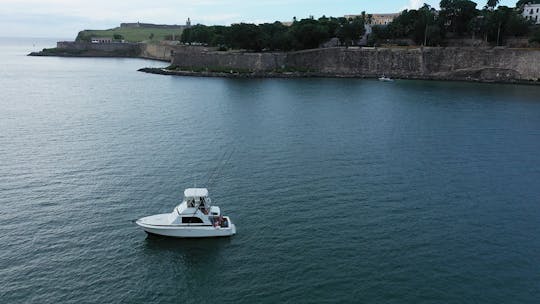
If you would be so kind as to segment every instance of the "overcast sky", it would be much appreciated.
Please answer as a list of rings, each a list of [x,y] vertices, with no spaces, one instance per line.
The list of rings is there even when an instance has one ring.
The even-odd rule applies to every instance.
[[[355,14],[365,11],[369,13],[385,13],[398,12],[407,8],[417,8],[425,2],[437,8],[439,0],[315,0],[161,0],[157,1],[139,0],[120,1],[116,0],[0,0],[0,37],[31,37],[74,38],[81,29],[105,29],[118,26],[122,22],[143,22],[165,24],[184,24],[187,18],[191,18],[193,24],[199,23],[209,25],[242,22],[252,22],[257,23],[278,21],[290,21],[295,16],[300,19],[311,15],[318,17],[322,15],[331,16],[342,16],[346,14]],[[517,0],[502,0],[501,5],[514,6]],[[486,1],[477,1],[479,9],[485,5]]]

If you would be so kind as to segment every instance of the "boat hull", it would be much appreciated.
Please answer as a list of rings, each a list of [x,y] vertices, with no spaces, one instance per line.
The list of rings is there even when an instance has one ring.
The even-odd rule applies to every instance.
[[[144,231],[150,234],[179,238],[198,238],[221,237],[227,237],[236,234],[236,228],[234,224],[231,224],[226,228],[210,226],[193,226],[189,227],[181,226],[162,226],[148,225],[140,222],[136,222]]]

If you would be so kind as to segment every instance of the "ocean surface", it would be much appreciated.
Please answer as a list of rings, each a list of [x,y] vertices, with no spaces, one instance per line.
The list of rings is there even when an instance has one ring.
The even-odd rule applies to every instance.
[[[132,59],[26,57],[28,52],[54,46],[54,40],[1,39],[0,52],[0,298],[3,303],[539,303],[540,288],[540,86],[399,80],[393,83],[352,79],[232,79],[177,77],[140,73],[137,68],[165,66],[162,62]],[[211,198],[237,224],[237,235],[229,239],[184,240],[149,237],[131,221],[147,215],[170,212],[180,202],[185,187],[209,186]],[[209,174],[219,172],[215,182],[207,186]]]

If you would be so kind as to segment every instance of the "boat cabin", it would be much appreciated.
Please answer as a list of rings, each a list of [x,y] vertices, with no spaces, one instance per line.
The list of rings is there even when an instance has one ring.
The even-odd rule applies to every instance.
[[[236,231],[235,225],[231,222],[229,216],[223,216],[219,207],[211,205],[211,201],[206,188],[189,188],[184,191],[184,197],[181,203],[176,206],[170,213],[158,214],[142,218],[136,221],[137,225],[141,226],[148,233],[168,236],[181,237],[208,237],[227,236],[234,235]]]
[[[205,188],[189,188],[184,191],[184,199],[181,205],[177,207],[177,222],[184,224],[200,224],[213,225],[222,222],[222,217],[220,209],[218,206],[211,206],[211,200],[208,196],[208,190]]]
[[[197,209],[201,210],[204,214],[208,214],[209,208],[212,206],[210,205],[211,201],[208,195],[208,190],[205,188],[189,188],[184,191],[184,200],[186,203],[188,209]]]

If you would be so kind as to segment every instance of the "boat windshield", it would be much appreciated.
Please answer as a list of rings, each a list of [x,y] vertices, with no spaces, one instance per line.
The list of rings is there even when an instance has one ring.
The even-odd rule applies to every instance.
[[[206,197],[187,197],[186,200],[188,209],[189,208],[196,208],[194,207],[203,208],[208,208],[210,205],[210,198]]]

